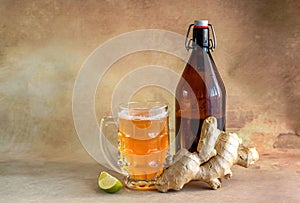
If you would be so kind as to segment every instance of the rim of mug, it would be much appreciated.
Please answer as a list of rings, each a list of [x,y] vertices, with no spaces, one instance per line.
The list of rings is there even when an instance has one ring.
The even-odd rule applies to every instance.
[[[119,110],[130,110],[128,109],[135,110],[166,110],[164,111],[168,112],[168,105],[165,103],[158,101],[130,101],[132,102],[120,103],[119,106]],[[133,107],[130,107],[131,106]]]

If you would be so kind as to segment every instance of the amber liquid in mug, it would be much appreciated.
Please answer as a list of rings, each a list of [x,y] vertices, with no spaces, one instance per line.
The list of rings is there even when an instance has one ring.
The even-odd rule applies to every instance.
[[[152,117],[143,117],[133,116],[119,115],[119,130],[118,134],[119,138],[119,143],[120,161],[122,170],[126,172],[129,176],[131,180],[149,180],[157,178],[163,171],[164,165],[169,148],[168,123],[168,117],[166,114],[158,115]]]

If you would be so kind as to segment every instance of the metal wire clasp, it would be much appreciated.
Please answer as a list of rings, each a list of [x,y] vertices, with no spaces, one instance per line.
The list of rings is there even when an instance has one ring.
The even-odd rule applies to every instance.
[[[209,47],[213,52],[215,50],[217,43],[216,37],[213,25],[211,24],[209,24],[207,25],[211,27],[211,31],[213,36],[213,40],[211,39],[209,39],[209,40],[211,44],[211,46]]]
[[[193,39],[188,37],[190,36],[189,35],[191,27],[195,25],[194,24],[190,24],[188,28],[185,40],[185,47],[188,52],[189,50],[194,48],[193,41]],[[213,38],[212,40],[210,37],[209,42],[209,50],[210,48],[213,52],[215,50],[217,43],[216,37],[213,25],[212,24],[208,24],[208,25],[211,29],[212,34]]]
[[[189,45],[191,44],[192,41],[193,43],[193,39],[189,39],[189,35],[191,27],[195,25],[194,24],[190,24],[188,29],[187,32],[185,40],[185,47],[187,50],[188,51],[191,49],[193,49],[193,46]]]

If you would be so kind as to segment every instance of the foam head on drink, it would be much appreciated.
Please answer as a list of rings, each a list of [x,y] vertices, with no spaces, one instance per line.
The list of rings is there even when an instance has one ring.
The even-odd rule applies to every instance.
[[[167,112],[152,112],[148,110],[131,111],[129,110],[122,110],[119,114],[119,130],[118,134],[119,138],[119,146],[121,167],[123,171],[129,175],[130,179],[143,180],[147,180],[155,178],[161,174],[164,166],[163,165],[169,148],[168,127],[168,116]]]

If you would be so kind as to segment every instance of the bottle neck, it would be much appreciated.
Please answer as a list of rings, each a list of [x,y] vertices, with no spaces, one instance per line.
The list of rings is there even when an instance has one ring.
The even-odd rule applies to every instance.
[[[196,46],[195,47],[196,50],[198,45],[199,46],[206,52],[209,52],[209,31],[207,26],[195,26],[193,30],[193,40]]]

